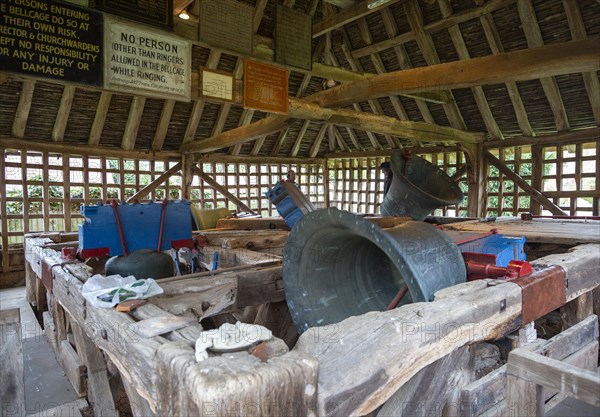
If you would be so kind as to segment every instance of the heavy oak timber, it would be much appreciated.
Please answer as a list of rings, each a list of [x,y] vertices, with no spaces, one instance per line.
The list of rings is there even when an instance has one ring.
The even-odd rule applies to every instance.
[[[352,127],[356,129],[405,138],[409,139],[438,142],[478,143],[483,141],[483,133],[469,132],[445,126],[435,125],[423,122],[405,121],[392,117],[364,112],[360,112],[344,109],[323,108],[313,103],[290,98],[289,102],[288,115],[295,118],[310,120],[321,120],[338,125]]]
[[[519,92],[516,82],[512,81],[505,82],[505,84],[514,109],[519,127],[523,135],[530,136],[535,136],[535,132],[531,126],[524,104]],[[480,17],[480,22],[484,30],[484,32],[491,50],[494,55],[500,54],[505,52],[502,43],[492,16],[491,14],[486,14]]]
[[[550,105],[555,121],[556,126],[558,131],[568,131],[570,128],[568,118],[556,80],[552,77],[542,77],[540,80],[542,87]],[[529,48],[542,47],[544,44],[542,35],[531,0],[518,0],[517,5],[523,29]]]
[[[575,41],[483,57],[464,60],[378,75],[365,80],[346,83],[315,94],[312,99],[323,107],[342,107],[363,100],[396,94],[442,89],[468,88],[473,86],[503,83],[510,81],[523,81],[552,76],[582,72],[592,72],[600,69],[600,58],[597,53],[600,48],[600,38],[591,38],[583,40]]]
[[[183,153],[190,153],[199,152],[206,153],[223,148],[250,141],[264,135],[268,135],[279,131],[288,125],[289,121],[288,117],[281,115],[271,115],[254,123],[224,132],[214,137],[190,143],[183,144],[179,150]]]
[[[567,0],[563,0],[563,4],[571,32],[573,40],[583,39],[587,38],[587,34],[578,3],[574,1]],[[589,97],[590,103],[596,124],[600,125],[600,82],[595,72],[587,72],[582,74],[583,76],[585,86]]]
[[[420,370],[465,345],[484,340],[492,340],[517,327],[521,310],[521,288],[513,283],[503,283],[488,287],[487,280],[482,283],[467,283],[452,287],[451,294],[429,303],[418,303],[406,305],[390,311],[370,313],[350,318],[331,326],[311,328],[302,334],[294,350],[306,353],[317,358],[321,366],[319,374],[318,416],[359,416],[366,415],[384,403]]]
[[[221,185],[213,178],[203,172],[196,166],[192,166],[192,170],[194,174],[199,176],[201,180],[205,182],[232,202],[242,210],[253,214],[257,214],[240,200],[235,196],[228,191],[225,187]]]
[[[158,150],[162,149],[164,143],[171,119],[175,103],[175,100],[171,99],[166,99],[163,104],[163,106],[157,127],[155,133],[152,144],[152,150],[158,151]]]
[[[460,24],[485,15],[499,9],[512,5],[517,0],[490,0],[481,6],[476,8],[466,10],[452,15],[446,18],[427,24],[423,28],[426,33],[431,34]],[[396,35],[378,43],[354,50],[352,54],[357,58],[363,57],[378,52],[415,40],[415,32],[411,31],[400,35]]]
[[[58,142],[62,141],[64,139],[64,135],[71,110],[76,89],[74,85],[64,85],[63,91],[58,111],[52,133],[51,137],[53,141]]]
[[[170,178],[174,174],[181,170],[183,163],[180,161],[172,167],[167,170],[157,178],[150,183],[142,189],[137,192],[129,198],[127,200],[128,204],[136,200],[142,199],[155,190],[159,186]]]
[[[32,79],[26,79],[22,81],[21,91],[19,98],[19,102],[15,113],[15,117],[13,121],[12,130],[12,135],[17,138],[23,138],[29,116],[36,81]]]
[[[146,99],[145,97],[136,95],[133,98],[128,118],[126,124],[121,144],[121,148],[125,150],[132,150],[134,149],[145,105]]]
[[[88,141],[88,145],[95,146],[99,144],[106,119],[110,105],[110,103],[113,93],[105,90],[101,92],[101,93],[92,125],[89,136]]]
[[[0,138],[0,147],[8,149],[19,149],[31,151],[45,151],[53,153],[58,153],[74,155],[100,157],[135,159],[154,159],[158,160],[175,159],[179,160],[181,155],[179,152],[174,152],[164,151],[156,152],[148,150],[125,150],[118,148],[112,148],[100,146],[94,146],[69,143],[60,143],[29,140],[14,138]]]
[[[529,194],[533,199],[537,201],[548,210],[555,215],[568,215],[563,210],[542,194],[539,190],[535,189],[524,180],[516,173],[509,168],[501,161],[488,151],[484,151],[484,156],[486,160],[497,168],[504,175],[510,180],[512,181],[519,187]]]

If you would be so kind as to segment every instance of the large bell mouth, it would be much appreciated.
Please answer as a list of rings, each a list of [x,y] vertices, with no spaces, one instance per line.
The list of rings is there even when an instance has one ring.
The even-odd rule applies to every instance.
[[[409,291],[399,305],[422,301],[432,301],[435,291],[466,281],[465,265],[459,249],[446,234],[427,223],[410,221],[391,229],[383,229],[369,221],[351,213],[331,208],[309,213],[298,222],[290,234],[284,253],[283,272],[286,299],[296,327],[301,333],[311,327],[336,323],[352,316],[374,311],[384,311],[406,283]]]
[[[402,151],[395,151],[392,155],[390,164],[393,174],[392,184],[380,207],[381,214],[391,216],[409,216],[415,220],[422,220],[436,209],[451,205],[460,204],[463,199],[463,193],[457,184],[443,171],[423,158],[412,155],[407,159]]]

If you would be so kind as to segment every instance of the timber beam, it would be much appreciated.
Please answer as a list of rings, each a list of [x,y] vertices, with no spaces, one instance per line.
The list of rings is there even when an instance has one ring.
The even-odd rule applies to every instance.
[[[504,83],[508,81],[524,81],[559,75],[596,71],[600,70],[600,56],[597,52],[600,48],[600,39],[593,38],[482,57],[463,60],[377,75],[366,80],[347,83],[318,93],[312,97],[314,101],[324,107],[342,107],[363,100],[394,95],[432,90],[466,88],[476,86]]]
[[[354,159],[360,157],[370,158],[383,157],[390,157],[394,150],[390,149],[385,150],[378,150],[354,152],[345,152],[329,153],[325,154],[325,159]],[[412,154],[428,154],[452,152],[461,152],[462,150],[457,146],[450,146],[412,147],[407,146],[403,149],[410,150]]]
[[[415,121],[405,121],[392,117],[343,109],[333,109],[323,108],[316,104],[301,100],[290,98],[287,118],[306,119],[305,127],[308,121],[324,121],[328,123],[381,134],[395,136],[412,140],[445,143],[479,143],[483,141],[484,137],[483,133],[469,132],[454,128]],[[206,153],[214,150],[249,141],[257,137],[274,133],[286,127],[286,116],[276,116],[272,115],[256,123],[222,133],[205,140],[186,144],[180,148],[183,153],[190,153],[199,152]],[[291,156],[295,156],[299,147],[298,139]],[[301,140],[301,135],[297,138]]]
[[[484,142],[484,148],[488,149],[519,146],[527,146],[531,145],[550,146],[582,143],[587,142],[592,142],[600,140],[600,127],[585,129],[567,132],[561,132],[556,134],[532,137],[526,136],[518,137],[502,140],[490,141]]]
[[[0,138],[0,147],[7,149],[16,149],[30,151],[46,152],[64,154],[85,156],[133,159],[178,160],[182,157],[180,152],[161,151],[127,150],[116,148],[111,148],[104,146],[81,145],[71,143],[49,142],[11,138]]]

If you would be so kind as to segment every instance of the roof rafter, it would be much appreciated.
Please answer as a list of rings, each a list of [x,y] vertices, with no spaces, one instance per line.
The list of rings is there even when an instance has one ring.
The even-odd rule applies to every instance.
[[[474,96],[477,106],[482,117],[487,130],[492,139],[499,139],[503,138],[503,134],[495,120],[484,92],[482,86],[475,86],[470,89]],[[471,59],[470,54],[465,43],[459,27],[455,25],[448,28],[452,41],[459,57],[459,59]],[[452,15],[452,6],[449,0],[438,0],[443,17],[448,17]]]
[[[52,133],[52,140],[56,142],[63,141],[65,132],[72,106],[75,94],[76,88],[74,85],[64,85],[63,91],[59,107],[54,126]]]
[[[550,105],[555,121],[556,126],[559,131],[565,131],[570,129],[568,118],[556,80],[552,77],[545,77],[540,79],[541,84]],[[529,48],[540,47],[544,45],[542,36],[531,0],[518,0],[517,4],[520,17]]]
[[[406,15],[412,30],[415,33],[416,41],[428,65],[436,65],[441,63],[438,55],[431,35],[425,32],[423,24],[423,16],[419,5],[416,0],[411,0],[403,4]],[[452,101],[443,105],[444,110],[451,125],[458,129],[466,129],[466,125],[451,92],[447,91]]]
[[[440,30],[466,22],[510,5],[518,0],[490,0],[481,6],[473,9],[466,10],[448,17],[428,24],[423,27],[424,32],[430,34]],[[352,54],[357,58],[369,55],[372,53],[379,52],[407,42],[414,41],[416,38],[415,31],[405,33],[401,34],[387,40],[352,51]]]
[[[18,138],[23,138],[28,120],[34,93],[36,81],[31,79],[27,79],[22,82],[21,92],[12,127],[12,135]]]
[[[531,126],[525,107],[517,86],[516,82],[512,81],[507,81],[505,84],[514,109],[517,120],[517,122],[522,133],[527,136],[534,136],[535,132]],[[504,49],[491,14],[487,14],[480,17],[480,22],[482,26],[491,50],[494,55],[504,53]]]
[[[587,39],[587,35],[584,23],[581,14],[580,9],[577,2],[568,0],[563,0],[563,3],[565,10],[572,35],[573,40]],[[588,94],[594,117],[596,123],[600,125],[600,82],[597,76],[594,72],[585,72],[583,75],[584,83]]]

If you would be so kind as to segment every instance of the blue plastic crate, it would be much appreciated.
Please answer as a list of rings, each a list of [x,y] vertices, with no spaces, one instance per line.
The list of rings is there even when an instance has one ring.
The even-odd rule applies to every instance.
[[[151,202],[142,204],[122,204],[117,207],[128,253],[141,249],[156,249],[158,244],[163,202]],[[84,222],[79,225],[79,250],[109,248],[109,252],[112,256],[124,254],[119,234],[114,210],[111,205],[81,206],[81,212],[84,217]],[[170,250],[172,241],[192,240],[192,219],[190,202],[181,200],[168,201],[166,206],[162,240],[160,251]]]
[[[273,188],[265,193],[266,197],[275,205],[278,212],[283,218],[287,225],[291,228],[304,216],[304,212],[299,208],[297,206],[291,196],[286,191],[282,183],[278,181]]]
[[[462,252],[471,252],[487,254],[496,256],[496,266],[503,267],[507,267],[510,260],[526,261],[526,255],[524,251],[525,237],[510,237],[500,234],[494,234],[482,238],[459,245]]]

